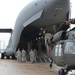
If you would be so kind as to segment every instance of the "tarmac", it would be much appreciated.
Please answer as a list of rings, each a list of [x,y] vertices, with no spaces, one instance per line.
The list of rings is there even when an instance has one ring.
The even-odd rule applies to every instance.
[[[10,60],[6,59],[0,59],[0,75],[58,75],[59,66],[58,68],[54,63],[52,68],[49,67],[49,63],[37,63],[37,62],[32,64],[31,62],[21,63],[23,62],[17,62],[17,60],[8,59]]]

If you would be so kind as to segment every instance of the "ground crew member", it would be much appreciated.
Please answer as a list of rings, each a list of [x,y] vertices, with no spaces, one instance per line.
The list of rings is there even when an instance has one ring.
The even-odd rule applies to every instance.
[[[22,53],[22,62],[27,62],[26,57],[26,52],[23,48]]]
[[[31,63],[33,63],[35,58],[35,52],[31,49],[30,53],[29,51],[30,59]]]
[[[37,52],[34,48],[35,56],[34,62],[35,61],[36,63]]]
[[[20,62],[21,62],[21,52],[19,48],[16,53],[17,61]]]

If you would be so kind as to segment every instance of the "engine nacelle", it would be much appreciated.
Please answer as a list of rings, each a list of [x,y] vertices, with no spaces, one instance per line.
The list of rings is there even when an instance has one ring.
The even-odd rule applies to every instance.
[[[52,41],[55,42],[62,40],[68,39],[67,38],[67,32],[63,31],[60,31],[56,33],[53,37]]]

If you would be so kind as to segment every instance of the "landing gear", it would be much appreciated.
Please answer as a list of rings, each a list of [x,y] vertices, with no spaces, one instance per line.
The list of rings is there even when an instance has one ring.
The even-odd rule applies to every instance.
[[[8,60],[9,58],[10,60],[10,56],[6,56]]]
[[[12,59],[15,59],[15,55],[12,55]]]
[[[7,59],[11,58],[9,56],[5,56],[5,54],[3,53],[1,53],[1,59],[4,59],[6,57]]]
[[[49,66],[50,66],[51,69],[52,67],[52,63],[51,62]]]
[[[58,71],[58,75],[65,75],[64,69],[62,68]]]
[[[4,55],[5,57],[4,53],[1,53],[1,59],[4,59]]]
[[[49,66],[50,66],[51,69],[53,65],[53,60],[51,60],[51,62]]]

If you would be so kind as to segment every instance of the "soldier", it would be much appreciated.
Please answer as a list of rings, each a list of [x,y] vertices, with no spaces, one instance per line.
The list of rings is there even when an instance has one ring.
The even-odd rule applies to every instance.
[[[22,62],[27,62],[26,57],[26,52],[23,48],[22,53]]]
[[[21,52],[19,48],[16,53],[18,63],[19,62],[21,62]]]
[[[30,59],[31,63],[33,63],[35,58],[35,52],[31,49],[30,53],[29,51]]]
[[[34,61],[36,62],[37,51],[34,49],[35,54],[35,58]]]

